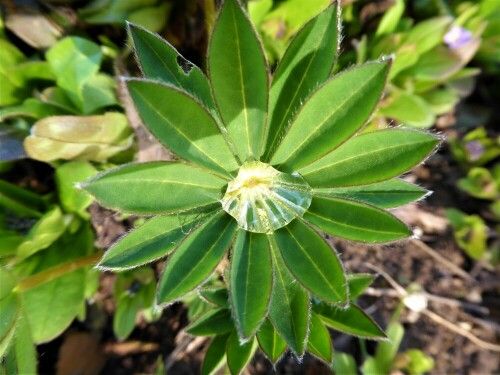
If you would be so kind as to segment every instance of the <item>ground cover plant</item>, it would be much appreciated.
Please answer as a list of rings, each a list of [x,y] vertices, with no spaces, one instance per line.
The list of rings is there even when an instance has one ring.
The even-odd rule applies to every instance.
[[[339,40],[338,11],[338,4],[332,4],[305,25],[297,34],[269,83],[269,69],[257,33],[236,0],[226,0],[216,21],[208,52],[208,79],[198,68],[178,54],[168,43],[140,27],[130,24],[129,29],[145,79],[127,79],[126,84],[139,114],[150,131],[183,161],[130,164],[103,172],[80,186],[106,207],[137,215],[157,215],[130,233],[109,250],[98,265],[100,269],[117,271],[131,269],[170,255],[158,287],[157,304],[167,305],[179,300],[205,282],[229,251],[229,264],[224,273],[227,291],[213,290],[223,304],[201,316],[190,329],[193,334],[216,335],[213,350],[221,355],[220,345],[225,346],[228,366],[232,373],[239,373],[251,356],[259,331],[261,348],[275,363],[287,347],[300,359],[306,349],[328,362],[332,360],[331,342],[324,324],[363,337],[380,339],[385,337],[380,328],[355,305],[350,302],[360,278],[347,275],[337,254],[317,231],[351,240],[372,243],[389,242],[409,237],[412,230],[385,210],[422,198],[425,190],[397,178],[423,161],[438,145],[440,139],[432,134],[401,128],[358,134],[373,112],[383,92],[391,64],[390,58],[373,61],[332,76]],[[271,352],[266,340],[280,340],[279,350]]]

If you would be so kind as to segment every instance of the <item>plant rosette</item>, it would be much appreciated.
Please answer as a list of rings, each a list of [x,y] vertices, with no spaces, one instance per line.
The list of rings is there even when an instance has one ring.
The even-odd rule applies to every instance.
[[[227,276],[229,307],[237,329],[227,342],[246,342],[253,339],[263,322],[269,322],[290,349],[299,357],[304,353],[311,324],[311,301],[324,305],[319,315],[324,322],[352,312],[354,318],[363,313],[357,308],[345,309],[350,303],[350,292],[346,274],[338,255],[319,233],[367,243],[382,243],[400,240],[411,235],[411,229],[385,210],[423,198],[428,191],[397,178],[425,160],[438,145],[439,139],[431,134],[403,128],[395,128],[360,134],[381,98],[391,65],[389,58],[367,63],[331,76],[339,45],[339,7],[333,3],[311,20],[297,33],[272,76],[257,34],[246,14],[236,0],[226,0],[219,13],[209,44],[207,63],[208,78],[197,66],[184,59],[168,42],[140,27],[128,24],[144,79],[126,78],[126,84],[137,110],[148,129],[162,144],[176,154],[182,161],[129,164],[99,174],[81,185],[102,205],[122,212],[153,217],[111,247],[98,265],[99,269],[121,271],[168,257],[157,291],[157,304],[170,305],[203,285],[224,257],[230,258]],[[365,337],[361,328],[349,332]],[[381,330],[370,338],[384,338]]]

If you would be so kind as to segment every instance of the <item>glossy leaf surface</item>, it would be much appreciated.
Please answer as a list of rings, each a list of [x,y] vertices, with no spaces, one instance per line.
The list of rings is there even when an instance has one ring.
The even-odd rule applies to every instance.
[[[329,234],[348,239],[363,242],[386,242],[407,237],[411,234],[410,229],[401,221],[384,210],[358,202],[335,198],[315,197],[308,211],[303,219]]]
[[[177,88],[156,82],[130,79],[127,83],[128,88],[137,109],[146,126],[165,146],[184,159],[227,176],[227,171],[235,171],[238,166],[215,120],[209,112],[204,108],[194,98]]]
[[[104,255],[98,266],[100,268],[118,270],[134,268],[165,256],[175,249],[186,235],[190,233],[201,222],[207,217],[197,214],[173,214],[166,216],[158,216],[151,219],[136,229],[129,233],[107,251]]]
[[[226,182],[222,179],[190,165],[170,162],[152,162],[139,164],[128,164],[102,173],[84,183],[82,187],[104,206],[126,212],[141,214],[164,214],[203,207],[217,202],[221,197],[221,190]]]
[[[439,142],[438,138],[429,134],[406,129],[389,129],[360,135],[342,145],[338,149],[306,167],[298,171],[310,185],[316,188],[327,187],[340,187],[373,183],[383,181],[397,176],[409,170],[424,160],[427,155],[436,147]]]
[[[264,319],[268,311],[268,307],[271,294],[272,280],[272,270],[271,257],[268,239],[266,235],[251,233],[243,230],[239,230],[234,247],[231,260],[230,277],[230,299],[234,318],[235,318],[239,334],[242,339],[247,339],[253,336]]]
[[[305,345],[309,324],[309,298],[307,293],[299,284],[295,282],[293,277],[288,270],[282,259],[278,249],[273,244],[272,249],[272,256],[274,277],[274,281],[269,310],[269,318],[280,335],[294,353],[299,357],[303,355],[305,350]]]
[[[314,90],[327,79],[334,64],[339,46],[339,35],[338,15],[339,9],[337,4],[331,4],[328,8],[308,22],[297,34],[286,51],[274,74],[270,92],[270,111],[271,115],[267,135],[266,146],[263,152],[264,160],[269,160],[280,141],[281,136],[303,103],[310,94]]]
[[[158,303],[167,303],[172,302],[194,289],[210,276],[226,252],[230,244],[233,239],[236,228],[236,223],[227,214],[219,214],[214,217],[199,227],[188,236],[180,245],[168,261],[160,282],[158,292]]]
[[[212,35],[208,53],[208,70],[215,100],[221,116],[234,142],[241,160],[245,161],[249,158],[257,159],[259,157],[264,135],[267,114],[268,100],[268,79],[267,64],[263,54],[259,40],[253,27],[236,0],[226,0],[221,10]]]
[[[365,64],[335,76],[311,95],[297,114],[290,127],[283,137],[282,142],[271,160],[271,165],[278,165],[285,171],[296,171],[320,158],[332,151],[357,132],[365,123],[377,104],[383,91],[390,64],[389,60],[381,62]]]
[[[287,226],[275,232],[274,236],[286,265],[295,278],[309,291],[321,299],[333,303],[345,303],[348,299],[348,292],[346,288],[346,281],[344,270],[336,253],[314,230],[299,220],[295,220]]]

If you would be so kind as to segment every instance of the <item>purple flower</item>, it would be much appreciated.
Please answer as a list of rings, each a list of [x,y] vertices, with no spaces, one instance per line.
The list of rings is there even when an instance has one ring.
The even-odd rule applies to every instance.
[[[486,150],[479,140],[473,140],[466,143],[465,147],[468,153],[469,159],[472,162],[479,160]]]
[[[464,45],[469,42],[472,38],[472,32],[460,26],[456,25],[451,28],[444,36],[443,41],[449,48],[453,50],[458,48]]]

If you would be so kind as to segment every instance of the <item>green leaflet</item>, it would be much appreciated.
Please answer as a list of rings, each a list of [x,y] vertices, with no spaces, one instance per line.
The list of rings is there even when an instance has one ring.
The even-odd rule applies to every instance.
[[[199,68],[182,57],[175,48],[166,41],[157,35],[146,30],[140,26],[128,23],[128,31],[134,42],[134,47],[141,67],[145,77],[150,79],[162,81],[184,90],[194,96],[210,110],[215,112],[215,105],[212,96],[210,86],[207,78]]]
[[[313,188],[334,187],[340,187],[366,184],[383,181],[397,176],[409,170],[424,160],[429,153],[433,151],[439,142],[438,138],[429,134],[406,129],[387,129],[357,136],[342,145],[338,149],[304,168],[297,170]]]
[[[229,216],[224,213],[217,215],[193,231],[179,246],[168,261],[166,268],[159,283],[158,296],[158,302],[162,304],[172,302],[178,299],[194,289],[210,276],[224,255],[233,239],[236,228],[236,222]]]
[[[46,209],[46,204],[42,198],[36,194],[27,190],[21,188],[4,180],[0,180],[0,207],[7,208],[20,216],[38,218],[42,216],[41,212]]]
[[[363,293],[369,286],[373,281],[375,279],[376,275],[360,273],[356,273],[358,274],[353,274],[347,275],[347,279],[349,291],[349,296],[351,300],[357,297]]]
[[[182,158],[226,176],[231,172],[237,169],[238,165],[215,120],[212,116],[197,100],[178,88],[157,82],[133,79],[128,79],[127,85],[136,107],[146,126],[160,141],[164,145]]]
[[[268,101],[268,69],[259,40],[253,27],[236,0],[226,0],[221,10],[213,32],[208,51],[208,71],[217,107],[230,135],[234,141],[239,157],[243,162],[250,158],[258,159],[262,145],[267,115]]]
[[[226,344],[226,348],[227,364],[232,375],[236,375],[240,374],[240,373],[250,360],[257,347],[254,339],[252,339],[246,343],[240,344],[240,340],[237,331],[233,330],[228,339]]]
[[[314,197],[308,212],[304,215],[303,219],[329,234],[348,239],[363,242],[388,242],[407,237],[411,234],[411,230],[401,221],[387,212],[378,208],[354,201],[336,198]]]
[[[0,309],[2,316],[0,320],[0,357],[2,357],[9,344],[9,342],[13,336],[20,312],[20,302],[18,296],[14,294],[11,294],[0,300]]]
[[[297,280],[309,291],[321,299],[331,303],[348,303],[348,292],[346,286],[346,279],[344,270],[336,253],[314,230],[299,220],[295,220],[287,226],[275,232],[274,236],[287,267]]]
[[[286,267],[279,253],[277,246],[271,242],[272,256],[274,272],[274,281],[271,299],[269,309],[269,317],[274,326],[282,338],[294,353],[299,357],[304,354],[309,323],[310,310],[309,305],[309,298],[307,293],[294,279]]]
[[[221,191],[226,181],[199,168],[186,164],[171,162],[150,162],[152,163],[131,164],[125,165],[106,171],[83,183],[82,187],[104,206],[125,212],[139,214],[164,214],[200,208],[218,202],[222,195]]]
[[[84,293],[86,274],[84,269],[80,269],[39,285],[30,289],[22,294],[25,313],[30,325],[33,338],[33,342],[38,343],[48,342],[62,333],[71,323],[78,313],[79,307],[84,299]]]
[[[167,255],[174,250],[186,235],[207,218],[207,216],[202,214],[186,214],[179,213],[166,216],[158,216],[151,219],[139,227],[128,234],[110,248],[104,255],[97,268],[108,270],[116,270],[131,269],[158,259]]]
[[[316,313],[312,312],[311,315],[310,329],[307,346],[307,351],[322,360],[328,364],[331,364],[333,359],[333,344],[328,330],[323,323]]]
[[[284,171],[296,171],[329,153],[355,134],[365,123],[377,104],[383,92],[391,61],[382,61],[362,65],[335,76],[315,91],[303,105],[285,134],[281,143],[271,160],[271,165],[280,165],[280,169]]]
[[[385,339],[386,337],[384,333],[378,325],[360,308],[356,305],[352,304],[346,308],[340,308],[323,304],[315,307],[315,310],[324,324],[335,330],[363,338],[374,339]]]
[[[327,79],[335,62],[340,42],[339,23],[339,9],[338,4],[331,4],[328,8],[309,21],[296,35],[287,49],[274,74],[270,91],[269,108],[271,115],[266,137],[266,144],[262,156],[262,160],[269,160],[280,141],[282,135],[305,99],[322,83]]]
[[[275,328],[273,326],[269,319],[266,319],[262,324],[259,329],[256,336],[261,349],[270,361],[274,364],[280,359],[287,349],[287,345],[283,339],[279,335]]]
[[[335,351],[333,356],[333,360],[332,367],[335,374],[350,375],[358,375],[357,365],[356,362],[352,356],[348,354],[336,351]]]
[[[364,363],[362,367],[363,371],[363,374],[370,375],[375,375],[383,373],[390,373],[394,364],[395,358],[397,354],[404,335],[404,329],[402,325],[396,322],[391,322],[388,326],[386,330],[388,341],[378,343],[375,355],[374,357],[369,357]]]
[[[200,296],[209,303],[219,307],[229,308],[229,301],[228,290],[225,288],[208,288],[204,289],[200,289],[199,292]]]
[[[238,333],[242,339],[247,339],[253,336],[263,321],[267,314],[271,294],[272,282],[272,269],[271,258],[268,239],[266,235],[251,233],[243,230],[239,230],[232,254],[230,273],[230,298],[232,311],[237,324]]]
[[[217,372],[224,364],[226,356],[226,344],[228,339],[228,335],[219,335],[214,338],[206,352],[202,365],[201,370],[201,375],[215,375]]]
[[[400,123],[416,128],[430,128],[435,123],[436,117],[433,112],[432,108],[422,97],[408,93],[392,94],[380,109],[380,113],[384,116],[390,118],[395,119]]]
[[[186,332],[198,336],[204,336],[219,335],[229,333],[234,327],[229,310],[224,308],[210,310],[204,314],[192,323],[186,328]]]
[[[15,334],[13,338],[13,344],[10,348],[7,358],[6,365],[8,374],[37,374],[37,352],[32,337],[28,321],[24,315],[18,319],[18,321]]]
[[[348,187],[326,188],[319,188],[314,190],[316,195],[323,195],[333,197],[355,200],[378,206],[382,208],[392,208],[404,205],[411,202],[418,200],[426,196],[430,192],[422,188],[399,179],[394,179],[366,185],[361,185]]]
[[[125,340],[132,332],[135,327],[136,320],[137,314],[141,308],[141,300],[138,295],[132,296],[125,294],[127,295],[122,296],[120,300],[117,301],[117,306],[113,316],[113,330],[118,340],[121,341]]]

